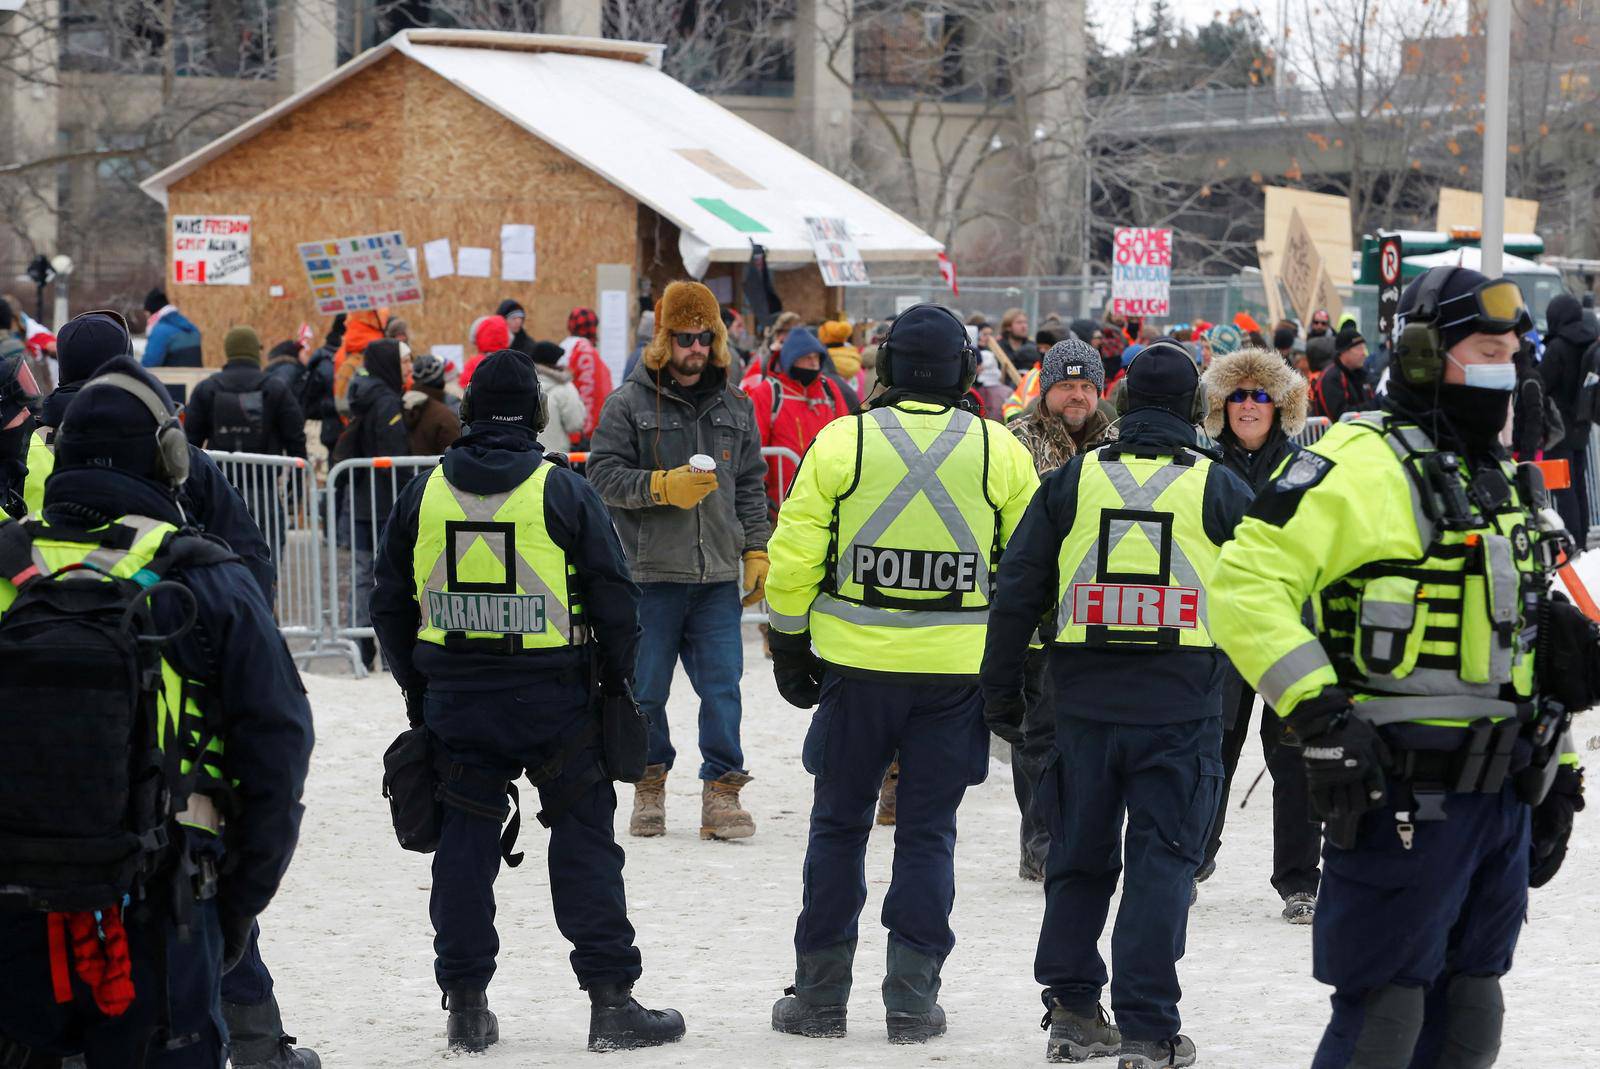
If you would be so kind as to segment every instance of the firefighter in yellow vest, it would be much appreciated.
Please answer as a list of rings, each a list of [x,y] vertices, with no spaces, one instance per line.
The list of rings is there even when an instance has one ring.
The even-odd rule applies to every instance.
[[[1562,861],[1575,812],[1583,807],[1581,774],[1564,738],[1567,715],[1600,701],[1600,653],[1593,624],[1550,592],[1553,567],[1572,544],[1546,499],[1537,468],[1512,465],[1499,441],[1517,378],[1513,358],[1530,323],[1517,285],[1462,267],[1436,267],[1411,284],[1400,300],[1400,328],[1383,411],[1335,426],[1269,483],[1218,562],[1212,620],[1219,643],[1303,746],[1311,808],[1325,820],[1324,866],[1313,932],[1313,974],[1332,988],[1333,1015],[1312,1063],[1315,1069],[1406,1067],[1485,1069],[1497,1060],[1504,1007],[1498,978],[1509,971],[1531,884],[1550,880]],[[1305,627],[1300,607],[1310,600],[1315,626]]]
[[[1125,1069],[1195,1064],[1195,1044],[1179,1032],[1177,961],[1182,955],[1193,876],[1201,860],[1221,780],[1221,695],[1226,664],[1208,629],[1217,602],[1210,588],[1219,549],[1249,505],[1250,490],[1236,475],[1196,448],[1198,369],[1181,343],[1162,337],[1143,349],[1131,363],[1119,402],[1119,440],[1076,457],[1046,477],[1004,557],[981,675],[991,728],[1005,740],[1019,738],[1024,712],[1022,665],[1036,627],[1048,650],[1049,698],[1055,702],[1057,753],[1044,771],[1034,803],[1049,814],[1051,843],[1046,866],[1046,908],[1034,967],[1051,1025],[1046,1057],[1061,1062],[1118,1054]],[[1126,854],[1126,880],[1112,943],[1111,1023],[1099,1004],[1107,976],[1097,945]]]
[[[976,679],[998,560],[1038,483],[1030,455],[1000,424],[977,418],[959,405],[974,380],[977,360],[962,323],[942,305],[918,305],[898,317],[879,350],[877,373],[886,389],[863,414],[831,423],[817,436],[799,469],[769,547],[772,565],[766,585],[774,672],[781,695],[798,709],[818,706],[803,745],[803,764],[816,778],[804,875],[804,903],[794,934],[797,960],[793,992],[773,1006],[772,1025],[778,1031],[814,1037],[844,1035],[859,916],[867,897],[862,868],[880,783],[897,752],[900,766],[894,875],[882,908],[889,939],[883,994],[890,1042],[921,1042],[945,1032],[945,1017],[936,1000],[942,966],[955,941],[948,920],[954,897],[955,813],[967,787],[986,778],[988,749]]]
[[[440,753],[444,807],[433,868],[430,914],[435,931],[435,974],[448,1008],[447,1039],[451,1050],[481,1051],[498,1040],[498,1025],[485,997],[498,951],[493,886],[502,857],[513,866],[521,861],[501,835],[510,784],[527,771],[544,805],[538,819],[549,829],[550,888],[556,924],[574,947],[570,963],[591,1000],[590,1050],[605,1050],[670,1043],[685,1034],[679,1013],[644,1009],[630,995],[642,968],[623,894],[624,851],[614,842],[614,774],[626,776],[602,740],[600,704],[638,723],[638,775],[643,769],[643,723],[631,694],[639,601],[615,531],[597,493],[557,455],[545,456],[537,439],[547,419],[534,364],[525,353],[501,349],[482,361],[463,400],[464,434],[430,473],[416,478],[401,491],[382,537],[370,616],[405,701],[412,727],[425,725]]]

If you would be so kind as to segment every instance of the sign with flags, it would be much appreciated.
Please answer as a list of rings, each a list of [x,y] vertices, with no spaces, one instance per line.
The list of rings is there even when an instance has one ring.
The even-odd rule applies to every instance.
[[[299,244],[298,248],[319,313],[326,316],[422,301],[420,282],[401,232],[397,231]]]

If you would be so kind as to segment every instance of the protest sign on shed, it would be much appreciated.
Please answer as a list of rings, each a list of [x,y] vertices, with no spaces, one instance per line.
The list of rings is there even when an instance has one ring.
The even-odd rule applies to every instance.
[[[1159,317],[1169,314],[1172,261],[1172,231],[1168,229],[1118,227],[1115,232],[1112,271],[1112,311],[1117,314],[1132,317]]]
[[[401,233],[424,299],[401,309],[420,348],[463,343],[469,325],[509,296],[524,305],[535,337],[562,337],[573,306],[597,308],[625,273],[627,300],[608,303],[634,319],[645,284],[657,296],[672,279],[695,276],[727,288],[738,305],[753,243],[764,247],[783,306],[817,318],[837,303],[818,270],[808,217],[844,220],[862,271],[872,260],[933,262],[943,244],[837,175],[659,70],[662,45],[603,39],[479,31],[418,29],[404,31],[143,183],[143,190],[164,202],[170,215],[249,214],[252,226],[251,282],[226,293],[198,286],[171,295],[210,338],[219,339],[232,323],[249,322],[266,338],[289,337],[302,320],[320,315],[300,246],[355,235]],[[321,160],[314,168],[284,165],[285,160]]]

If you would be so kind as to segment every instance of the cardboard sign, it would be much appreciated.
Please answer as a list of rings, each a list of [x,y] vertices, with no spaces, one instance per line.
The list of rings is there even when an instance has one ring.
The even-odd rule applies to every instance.
[[[1351,234],[1352,228],[1350,203],[1347,197],[1276,187],[1265,187],[1265,195],[1263,239],[1274,252],[1285,247],[1292,212],[1298,211],[1335,283],[1348,286],[1353,280],[1351,265]]]
[[[1379,341],[1393,345],[1393,341],[1402,287],[1402,268],[1403,250],[1401,237],[1397,234],[1381,236],[1379,251],[1379,289],[1378,298],[1379,318],[1378,323]]]
[[[869,283],[866,267],[858,249],[851,238],[845,219],[830,217],[806,217],[805,221],[811,238],[818,267],[825,286],[863,286]]]
[[[173,215],[172,220],[172,257],[174,282],[178,284],[213,285],[249,285],[251,281],[251,217],[242,215]]]
[[[1320,276],[1323,272],[1322,261],[1309,229],[1295,209],[1291,214],[1286,243],[1278,271],[1287,291],[1294,310],[1301,322],[1308,322],[1316,301]]]
[[[1167,627],[1194,628],[1198,626],[1199,591],[1195,588],[1128,584],[1075,584],[1073,588],[1073,623],[1080,625],[1095,625],[1119,627]]]
[[[1161,317],[1169,314],[1172,261],[1172,230],[1159,228],[1119,228],[1115,232],[1112,272],[1112,313],[1132,317]]]
[[[1324,264],[1319,272],[1318,282],[1313,302],[1313,311],[1324,310],[1329,313],[1331,329],[1337,330],[1343,313],[1342,299]]]
[[[1448,231],[1454,227],[1482,229],[1483,197],[1481,192],[1440,187],[1435,229],[1439,231]],[[1504,201],[1504,234],[1535,234],[1540,205],[1540,201],[1506,197]]]
[[[362,311],[422,301],[419,278],[400,231],[304,243],[298,247],[319,313],[325,315]]]

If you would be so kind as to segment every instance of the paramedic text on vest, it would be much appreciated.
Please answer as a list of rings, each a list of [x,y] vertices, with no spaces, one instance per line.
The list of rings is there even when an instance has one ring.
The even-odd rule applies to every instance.
[[[843,1035],[858,922],[867,892],[860,874],[880,783],[897,752],[901,767],[895,871],[882,916],[890,935],[884,997],[890,1041],[920,1042],[944,1032],[945,1015],[936,1002],[942,966],[955,941],[948,922],[954,895],[955,814],[967,786],[983,781],[989,760],[976,681],[998,559],[1038,482],[1030,455],[1001,425],[977,418],[958,404],[972,384],[976,360],[961,323],[944,307],[919,304],[898,317],[880,350],[877,372],[887,390],[857,417],[837,419],[820,432],[802,462],[771,542],[767,595],[774,671],[780,693],[798,709],[819,705],[804,743],[803,764],[816,778],[804,875],[804,905],[797,923],[795,992],[774,1005],[771,1023],[779,1031],[811,1036]]]
[[[573,944],[572,967],[591,1000],[590,1050],[653,1045],[680,1039],[685,1027],[676,1011],[647,1011],[630,996],[642,966],[626,907],[622,872],[625,855],[612,836],[616,796],[604,764],[595,697],[629,705],[638,636],[638,589],[630,579],[618,537],[596,492],[558,456],[545,457],[537,440],[546,416],[533,361],[518,350],[498,350],[481,362],[463,401],[462,418],[468,429],[431,472],[401,490],[383,534],[370,615],[387,660],[405,695],[409,721],[430,731],[447,782],[430,899],[437,982],[445,995],[449,1048],[479,1052],[498,1040],[498,1024],[485,998],[498,953],[493,886],[503,856],[513,866],[521,860],[501,841],[510,784],[526,772],[540,792],[539,822],[549,828],[550,892],[558,927]]]
[[[1185,348],[1170,339],[1157,339],[1132,360],[1119,401],[1119,439],[1080,455],[1045,477],[1002,561],[982,669],[987,719],[995,733],[1008,740],[1019,736],[1024,716],[1023,673],[1027,651],[1038,627],[1047,655],[1057,752],[1044,770],[1034,804],[1050,814],[1050,847],[1045,869],[1046,908],[1034,965],[1051,1025],[1046,1057],[1069,1061],[1119,1052],[1126,1066],[1192,1065],[1196,1046],[1179,1032],[1177,960],[1182,954],[1193,878],[1203,853],[1221,779],[1221,695],[1225,664],[1210,634],[1212,574],[1220,547],[1249,506],[1250,490],[1236,475],[1194,446],[1198,373]],[[1112,940],[1112,1025],[1099,1006],[1107,972],[1096,947],[1123,864],[1123,898]]]
[[[1384,410],[1334,427],[1265,488],[1219,561],[1211,606],[1214,632],[1240,671],[1302,741],[1312,808],[1326,820],[1325,862],[1313,932],[1313,974],[1333,989],[1333,1011],[1313,1067],[1433,1065],[1481,1069],[1497,1058],[1504,1007],[1499,977],[1509,971],[1531,884],[1546,882],[1562,861],[1575,810],[1582,808],[1582,776],[1564,736],[1567,712],[1594,704],[1597,649],[1592,625],[1570,605],[1549,595],[1553,568],[1569,540],[1547,503],[1537,470],[1513,467],[1499,442],[1516,376],[1512,360],[1529,322],[1516,285],[1464,268],[1440,266],[1405,290]],[[1311,601],[1315,629],[1303,625],[1300,607]]]
[[[230,1037],[216,1015],[223,971],[251,946],[254,917],[270,903],[294,851],[312,737],[310,711],[298,676],[256,582],[226,548],[186,527],[176,491],[187,472],[188,447],[164,388],[129,357],[118,357],[87,381],[57,427],[55,467],[39,515],[0,526],[0,692],[13,698],[0,706],[0,930],[0,1064],[44,1065],[82,1054],[89,1065],[221,1066]],[[110,642],[134,646],[129,630],[162,640],[147,678],[132,673],[120,688]],[[148,625],[117,611],[122,627],[92,624],[82,614],[111,596],[151,605]],[[107,871],[106,831],[127,839],[146,828],[165,832],[138,834],[132,860],[152,867],[118,878]],[[155,770],[172,801],[157,809],[154,790],[127,790],[128,770]],[[80,904],[27,905],[28,887],[79,898]],[[69,867],[42,864],[63,830],[71,849],[55,855]],[[81,666],[97,660],[105,669],[86,690]],[[97,812],[110,818],[103,832],[83,827]],[[62,758],[40,765],[40,745]],[[19,822],[17,804],[32,816]]]

